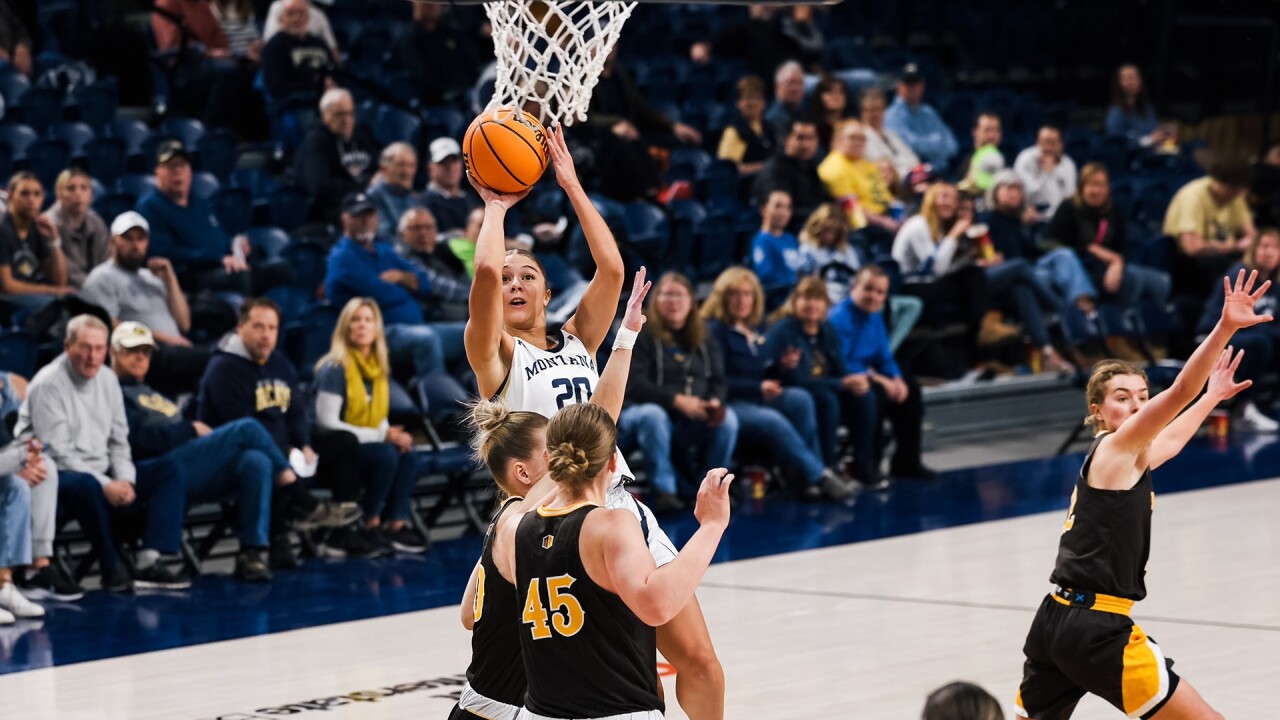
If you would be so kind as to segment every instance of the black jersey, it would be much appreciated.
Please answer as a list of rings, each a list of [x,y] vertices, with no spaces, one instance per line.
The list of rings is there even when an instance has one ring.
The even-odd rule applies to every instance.
[[[586,503],[553,510],[542,508],[525,516],[517,529],[515,547],[516,588],[521,619],[520,641],[528,686],[525,707],[534,714],[558,718],[590,718],[666,709],[657,693],[656,631],[638,618],[617,595],[598,586],[586,573],[579,550],[579,536],[584,520],[597,506]]]
[[[518,497],[511,497],[500,507],[486,533],[478,571],[474,608],[474,622],[472,638],[472,659],[467,671],[468,682],[476,692],[492,700],[518,707],[523,704],[526,688],[525,673],[521,658],[519,636],[520,628],[516,620],[517,603],[515,587],[501,576],[493,561],[492,545],[497,526],[510,507],[523,499]]]
[[[1150,550],[1151,518],[1155,500],[1150,469],[1145,470],[1137,483],[1129,490],[1105,490],[1089,486],[1087,479],[1092,459],[1105,434],[1094,440],[1081,468],[1061,537],[1055,568],[1050,580],[1061,587],[1101,593],[1137,601],[1145,598],[1145,569]]]

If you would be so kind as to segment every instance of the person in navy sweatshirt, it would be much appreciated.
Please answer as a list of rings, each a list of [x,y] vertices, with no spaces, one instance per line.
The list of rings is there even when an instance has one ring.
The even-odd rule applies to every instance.
[[[281,453],[287,458],[294,448],[302,453],[308,465],[320,462],[316,472],[318,482],[345,490],[359,482],[358,443],[352,435],[316,451],[312,446],[305,406],[293,366],[282,353],[275,353],[281,316],[278,306],[267,298],[253,298],[242,303],[236,333],[228,334],[220,343],[200,383],[197,401],[198,420],[215,429],[243,418],[255,418],[263,427]],[[362,512],[355,503],[320,503],[301,482],[277,484],[270,519],[270,568],[290,569],[298,566],[288,535],[290,519],[297,530],[319,527],[343,527],[359,519]],[[337,497],[350,496],[334,490]]]
[[[848,379],[848,392],[843,393],[856,458],[871,458],[872,468],[879,468],[881,448],[878,443],[882,418],[888,416],[893,426],[896,448],[889,473],[896,478],[932,479],[936,473],[923,465],[921,458],[921,431],[923,408],[919,386],[901,371],[890,350],[883,312],[889,288],[889,278],[883,269],[875,265],[866,265],[859,271],[848,298],[832,310],[828,319],[840,339],[844,370],[859,380]]]
[[[374,203],[364,192],[347,195],[342,204],[342,220],[344,235],[329,254],[324,292],[331,303],[340,307],[354,297],[369,297],[376,301],[384,319],[385,334],[393,365],[412,363],[416,375],[427,389],[433,412],[438,416],[455,412],[469,398],[460,383],[447,372],[448,363],[460,362],[466,355],[462,340],[465,322],[426,323],[419,300],[432,296],[431,280],[424,270],[399,255],[392,244],[377,237],[378,217]]]

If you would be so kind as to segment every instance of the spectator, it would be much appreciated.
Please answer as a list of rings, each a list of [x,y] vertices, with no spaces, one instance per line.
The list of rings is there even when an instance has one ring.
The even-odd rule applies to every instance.
[[[805,218],[820,204],[830,199],[818,174],[814,160],[817,150],[817,132],[813,121],[805,119],[793,120],[787,131],[780,155],[776,154],[768,160],[753,182],[753,192],[760,203],[766,202],[769,194],[777,189],[787,192],[792,199],[794,210],[792,224],[793,231],[799,218]]]
[[[462,232],[451,237],[448,242],[449,249],[464,265],[468,278],[474,279],[474,260],[475,250],[484,216],[483,207],[476,207],[467,216],[466,225]]]
[[[0,221],[0,286],[6,302],[28,311],[36,311],[56,298],[75,293],[75,289],[69,286],[66,258],[61,248],[61,240],[57,226],[46,215],[39,215],[45,196],[40,182],[31,172],[21,171],[12,176],[8,186],[8,211]]]
[[[1026,203],[1036,212],[1039,218],[1051,218],[1063,200],[1076,194],[1077,173],[1075,164],[1072,159],[1064,154],[1061,129],[1051,125],[1046,125],[1039,128],[1036,144],[1020,152],[1014,163],[1014,171],[1022,183]]]
[[[849,119],[840,125],[831,151],[818,167],[818,174],[826,186],[829,195],[844,204],[849,215],[851,227],[855,230],[867,229],[888,235],[896,233],[901,224],[890,215],[890,206],[894,199],[891,191],[885,183],[878,166],[864,157],[867,134],[862,124],[857,120]]]
[[[987,210],[978,217],[978,221],[987,225],[994,251],[1008,261],[1022,260],[1034,264],[1036,276],[1056,297],[1060,306],[1073,306],[1087,315],[1095,313],[1097,292],[1073,246],[1059,246],[1046,250],[1037,244],[1034,229],[1037,215],[1034,210],[1026,207],[1022,183],[1015,172],[1007,170],[997,174],[992,188],[988,193]]]
[[[150,22],[157,49],[161,53],[185,50],[192,42],[203,46],[205,54],[210,58],[223,59],[230,57],[228,41],[213,11],[209,0],[157,0]]]
[[[468,396],[457,381],[447,374],[447,363],[456,363],[465,355],[462,338],[465,322],[425,324],[419,300],[431,297],[431,281],[425,272],[397,254],[390,242],[378,240],[376,211],[368,197],[361,192],[344,199],[342,206],[343,236],[329,254],[325,284],[325,296],[334,304],[344,304],[355,297],[368,297],[378,303],[386,323],[385,332],[393,363],[411,362],[418,379],[424,382],[432,396],[432,406],[442,415],[455,413]]]
[[[259,32],[253,0],[214,0],[211,8],[227,40],[229,53],[232,57],[243,58],[255,64],[260,61],[264,42]]]
[[[773,152],[776,144],[771,127],[762,120],[765,107],[763,82],[757,77],[748,76],[740,79],[737,84],[738,99],[737,104],[738,115],[723,131],[717,153],[719,159],[733,161],[737,166],[740,174],[754,174],[763,167],[764,162]]]
[[[925,83],[917,64],[911,63],[905,66],[897,84],[897,96],[885,114],[885,126],[899,136],[922,159],[933,167],[936,172],[944,172],[958,151],[958,144],[954,135],[931,105],[923,103]]]
[[[1159,125],[1154,105],[1147,91],[1140,71],[1136,65],[1127,64],[1119,66],[1113,76],[1111,104],[1107,111],[1104,123],[1106,136],[1123,137],[1145,146],[1157,145],[1173,138],[1173,134]]]
[[[150,253],[168,259],[192,290],[228,291],[246,295],[286,283],[292,278],[292,271],[284,263],[265,263],[253,258],[248,238],[242,234],[231,238],[219,224],[208,202],[191,192],[192,174],[189,152],[179,140],[164,140],[158,146],[155,173],[157,184],[153,191],[139,200],[136,210],[147,221]]]
[[[191,314],[175,270],[169,260],[154,256],[148,259],[149,227],[144,217],[128,210],[112,222],[112,258],[91,272],[81,295],[82,299],[104,308],[115,324],[132,320],[146,326],[159,344],[153,359],[149,357],[148,364],[153,371],[147,381],[168,394],[180,394],[194,391],[212,354],[208,349],[194,347],[184,334],[191,330]]]
[[[333,332],[330,350],[317,364],[315,378],[317,436],[349,434],[358,441],[358,462],[366,481],[362,503],[365,533],[382,536],[397,552],[415,554],[425,552],[428,540],[411,524],[412,496],[421,470],[411,436],[402,426],[389,424],[390,368],[387,345],[378,306],[372,299],[356,297],[346,302]],[[327,543],[343,550],[352,550],[351,536],[360,531],[348,528],[334,531]],[[339,496],[337,500],[357,500]]]
[[[469,317],[470,278],[464,265],[446,244],[439,242],[437,223],[429,210],[421,207],[411,207],[400,217],[398,237],[395,246],[397,253],[422,271],[428,278],[430,296],[422,300],[424,316],[428,322],[463,322]]]
[[[341,200],[349,194],[363,190],[368,184],[373,172],[373,160],[378,152],[378,145],[370,133],[362,126],[357,125],[351,93],[338,87],[325,91],[319,102],[321,121],[311,127],[297,151],[294,162],[295,174],[312,199],[309,217],[314,220],[336,224]]]
[[[1174,282],[1181,292],[1203,299],[1228,267],[1249,247],[1257,233],[1244,197],[1252,181],[1252,168],[1243,162],[1221,159],[1213,162],[1208,176],[1191,181],[1178,190],[1169,205],[1164,219],[1163,234],[1176,238],[1180,253],[1173,264]]]
[[[818,436],[813,397],[800,387],[784,387],[767,351],[762,325],[764,302],[763,290],[752,271],[735,266],[720,274],[701,310],[709,335],[724,351],[729,405],[739,419],[740,437],[746,446],[762,446],[768,448],[771,458],[781,464],[785,471],[802,479],[805,499],[841,500],[855,489],[822,464],[822,452]]]
[[[128,425],[130,450],[135,461],[166,457],[182,470],[188,504],[234,501],[237,507],[239,550],[235,558],[234,577],[247,581],[266,581],[271,579],[267,556],[271,495],[274,482],[286,484],[296,480],[293,470],[260,423],[253,418],[242,418],[214,430],[200,421],[189,422],[181,416],[179,405],[146,383],[157,344],[147,326],[136,322],[121,322],[111,334],[111,362],[120,382]]]
[[[847,88],[839,77],[824,75],[818,82],[813,91],[816,100],[814,112],[820,148],[829,151],[833,148],[834,139],[838,128],[850,113]]]
[[[973,130],[973,140],[974,150],[967,165],[967,173],[960,185],[962,189],[971,191],[975,190],[985,192],[991,187],[995,174],[1006,168],[1006,162],[999,147],[1002,140],[1002,125],[999,116],[992,112],[982,112],[977,116]]]
[[[423,195],[414,191],[413,186],[418,167],[417,153],[408,142],[393,142],[383,149],[379,159],[379,171],[370,184],[368,195],[377,207],[379,218],[378,233],[385,237],[395,236],[399,222],[411,208],[425,208],[426,200]]]
[[[59,487],[57,466],[52,460],[45,445],[34,438],[26,438],[25,469],[17,475],[25,480],[30,493],[31,559],[25,571],[14,574],[15,583],[25,596],[34,600],[48,599],[63,602],[70,602],[81,599],[84,593],[83,588],[51,561],[59,514],[58,509]],[[28,384],[19,377],[10,373],[6,379],[6,410],[11,399],[7,396],[10,388],[21,389],[24,401]],[[20,405],[13,409],[15,422]],[[5,412],[6,428],[9,413]],[[69,516],[64,510],[64,518]]]
[[[797,237],[786,230],[791,221],[791,199],[788,193],[782,190],[775,190],[769,194],[761,209],[762,225],[752,242],[751,251],[752,268],[765,290],[767,308],[778,307],[795,285],[801,264],[801,257]]]
[[[1280,430],[1280,425],[1271,415],[1274,408],[1261,409],[1258,405],[1268,394],[1256,389],[1262,377],[1275,366],[1275,359],[1280,348],[1280,333],[1268,323],[1239,330],[1232,338],[1232,344],[1244,353],[1236,376],[1241,380],[1254,380],[1255,387],[1242,390],[1234,410],[1244,429],[1260,433],[1275,433]],[[1273,315],[1280,311],[1280,243],[1280,231],[1275,228],[1263,228],[1258,233],[1241,261],[1228,269],[1227,276],[1234,279],[1240,273],[1258,272],[1257,285],[1270,280],[1271,286],[1255,305],[1256,313]],[[1197,334],[1209,333],[1221,313],[1224,298],[1216,293],[1211,293],[1197,327]],[[1210,317],[1211,311],[1219,314]]]
[[[962,211],[960,195],[955,186],[947,183],[936,183],[926,192],[920,213],[904,223],[893,243],[892,256],[905,276],[904,292],[921,299],[924,303],[923,320],[932,325],[940,325],[957,310],[967,329],[964,338],[966,356],[971,364],[976,363],[978,346],[998,344],[1020,336],[1018,330],[1002,323],[998,315],[989,311],[989,299],[985,273],[972,262],[972,252],[966,234],[973,220],[972,215]]]
[[[469,226],[469,215],[483,204],[471,188],[462,183],[463,169],[461,148],[455,139],[441,136],[429,144],[429,182],[426,192],[426,204],[437,220],[440,230],[448,235],[461,231]]]
[[[808,275],[816,275],[824,281],[828,289],[829,301],[832,305],[837,304],[848,294],[853,278],[863,263],[857,251],[849,241],[849,216],[833,203],[827,203],[818,207],[805,221],[800,236],[800,273]]]
[[[313,470],[317,481],[333,489],[336,497],[349,497],[354,484],[359,482],[358,450],[354,438],[313,449],[302,393],[293,367],[283,355],[276,352],[280,318],[279,308],[269,299],[255,298],[241,304],[237,329],[222,340],[202,379],[197,397],[198,420],[215,429],[245,418],[255,419],[267,432],[279,452],[296,468],[300,465]],[[295,529],[303,531],[319,527],[345,527],[360,518],[360,509],[351,502],[321,502],[314,497],[301,481],[289,482],[289,475],[277,476],[278,482],[273,491],[269,529],[269,569],[292,569],[299,566],[289,538],[290,518]]]
[[[30,564],[32,560],[32,488],[47,480],[46,468],[37,443],[12,442],[0,451],[0,626],[13,624],[19,618],[26,619],[44,617],[44,608],[28,599],[15,583],[14,568]]]
[[[103,218],[91,207],[93,200],[92,179],[88,172],[80,168],[70,168],[60,173],[55,184],[56,201],[44,214],[57,228],[62,241],[62,250],[66,260],[68,284],[75,288],[83,287],[87,274],[94,268],[107,260],[110,240],[110,236]]]
[[[127,591],[132,583],[117,552],[113,524],[137,513],[145,517],[142,543],[134,564],[132,584],[138,588],[185,589],[192,583],[185,569],[171,570],[159,562],[162,555],[176,555],[181,549],[185,505],[182,468],[161,459],[133,463],[128,442],[128,428],[120,384],[113,372],[101,372],[107,354],[107,327],[95,317],[80,314],[67,323],[65,352],[40,370],[32,380],[14,432],[21,439],[40,438],[58,469],[57,503],[64,514],[74,517],[85,531],[102,565],[104,590]]]
[[[795,41],[784,33],[781,25],[775,18],[778,7],[770,4],[760,3],[749,6],[747,19],[725,25],[712,40],[712,51],[716,57],[737,59],[745,62],[750,72],[760,77],[765,77],[783,62],[800,58],[802,54]]]
[[[920,158],[896,133],[885,126],[886,105],[887,101],[884,93],[879,87],[872,87],[864,91],[860,100],[860,118],[866,133],[866,142],[864,156],[869,160],[877,162],[884,160],[890,161],[898,178],[905,181],[920,163]]]
[[[685,483],[683,493],[677,485],[677,465],[685,478],[692,481],[710,467],[730,467],[739,428],[737,414],[726,406],[727,392],[723,358],[719,345],[707,333],[704,321],[696,311],[693,286],[686,277],[673,271],[660,277],[648,307],[646,323],[632,355],[632,365],[627,388],[627,403],[619,418],[619,445],[642,447],[648,474],[656,495],[651,505],[659,514],[684,508],[680,494],[689,499],[693,485]]]
[[[32,41],[29,31],[8,3],[0,3],[0,60],[10,64],[20,74],[30,77],[33,71]]]
[[[340,50],[327,15],[321,10],[312,6],[308,15],[306,33],[310,35],[321,38],[329,48],[335,60],[340,57]],[[268,10],[263,32],[263,42],[269,42],[276,34],[282,30],[282,16],[287,0],[274,0]]]
[[[419,97],[423,106],[436,106],[452,103],[462,97],[476,77],[475,69],[484,65],[476,54],[474,45],[465,41],[446,13],[446,6],[428,3],[416,3],[413,9],[413,23],[406,32],[399,33],[391,49],[399,67],[406,71],[420,93]]]
[[[922,715],[922,720],[1004,720],[1004,714],[999,702],[989,693],[980,687],[966,682],[953,682],[934,690],[928,697]]]
[[[1101,163],[1090,162],[1081,169],[1079,188],[1073,199],[1060,205],[1046,231],[1047,239],[1075,250],[1095,287],[1101,290],[1103,298],[1115,300],[1125,307],[1134,308],[1141,302],[1151,302],[1163,308],[1169,299],[1171,282],[1167,273],[1127,262],[1128,242],[1124,215],[1111,202],[1108,171]]]
[[[283,0],[280,16],[280,30],[266,44],[261,53],[263,85],[273,106],[277,108],[289,106],[314,107],[326,89],[333,87],[332,75],[334,66],[328,45],[319,37],[308,33],[308,23],[311,7],[309,0]]]
[[[792,121],[805,115],[805,95],[804,70],[798,61],[790,60],[779,65],[774,75],[774,100],[765,113],[763,119],[770,127],[774,138],[783,138],[788,134]]]

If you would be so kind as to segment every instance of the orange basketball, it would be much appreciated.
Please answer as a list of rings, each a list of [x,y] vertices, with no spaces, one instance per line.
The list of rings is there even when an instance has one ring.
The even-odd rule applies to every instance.
[[[477,182],[499,193],[518,193],[536,183],[545,170],[547,163],[546,134],[540,122],[531,114],[508,107],[503,107],[483,113],[475,118],[465,133],[462,146],[464,163],[468,171]]]

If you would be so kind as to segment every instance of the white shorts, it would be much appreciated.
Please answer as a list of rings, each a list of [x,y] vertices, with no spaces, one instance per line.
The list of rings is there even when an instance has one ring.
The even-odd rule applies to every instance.
[[[493,720],[516,720],[521,708],[490,699],[478,693],[467,683],[462,690],[458,703],[460,708],[479,716]]]
[[[590,719],[572,719],[575,720],[663,720],[663,713],[657,710],[653,710],[642,712],[635,712]],[[552,718],[536,714],[529,711],[521,707],[517,720],[570,720],[568,719]]]
[[[606,495],[606,507],[614,509],[627,509],[637,517],[656,566],[661,567],[675,559],[678,552],[673,543],[659,525],[652,511],[628,492],[623,484],[610,487]]]

